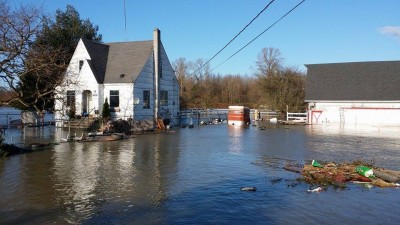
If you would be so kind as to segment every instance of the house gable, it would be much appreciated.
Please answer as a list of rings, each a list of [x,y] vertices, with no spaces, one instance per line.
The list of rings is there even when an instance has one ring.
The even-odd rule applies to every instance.
[[[93,84],[93,83],[97,84],[95,77],[93,62],[88,50],[85,45],[83,40],[81,39],[78,44],[68,66],[66,72],[66,77],[64,86],[66,86],[61,89],[72,89],[74,90],[84,88],[89,84]],[[61,87],[57,88],[60,89]]]
[[[154,96],[155,92],[154,79],[154,55],[153,53],[147,61],[141,72],[135,81],[134,92],[134,96],[139,99],[139,103],[135,107],[135,119],[141,120],[150,119],[154,118]],[[159,92],[167,92],[167,98],[168,98],[166,102],[159,102],[159,117],[167,116],[165,115],[168,114],[172,117],[177,117],[179,110],[179,85],[175,73],[169,60],[166,52],[161,42],[160,43],[160,52],[161,70],[161,74],[159,78]],[[146,102],[144,98],[149,93],[149,102]]]
[[[139,104],[135,105],[135,119],[140,120],[152,119],[154,116],[154,68],[153,70],[154,63],[154,59],[152,55],[145,64],[141,72],[137,78],[134,83],[134,96],[139,99]],[[144,94],[145,90],[149,95],[146,104],[145,106]]]
[[[102,84],[104,81],[105,74],[109,50],[109,46],[105,44],[97,43],[85,40],[81,40],[85,47],[88,53],[90,58],[89,64],[95,78],[98,84]]]
[[[384,61],[380,62],[359,62],[343,63],[321,64],[306,65],[307,69],[306,95],[305,98],[307,102],[324,101],[396,101],[400,100],[400,92],[397,90],[400,85],[400,61]]]
[[[169,60],[166,52],[161,42],[161,56],[162,72],[162,76],[160,79],[160,91],[168,91],[168,106],[170,112],[174,112],[174,114],[179,111],[179,89],[180,91],[179,83],[176,76],[175,72],[172,67]]]

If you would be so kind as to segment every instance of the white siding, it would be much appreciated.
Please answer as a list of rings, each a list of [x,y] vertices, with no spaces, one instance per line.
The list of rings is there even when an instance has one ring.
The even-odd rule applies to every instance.
[[[140,103],[135,107],[135,120],[152,120],[154,117],[154,58],[150,57],[141,73],[135,81],[134,96],[140,99]],[[163,48],[161,48],[161,54],[162,72],[162,76],[159,81],[159,91],[168,91],[168,106],[159,106],[159,116],[164,116],[169,114],[172,119],[174,119],[173,123],[178,126],[179,98],[179,85],[172,67],[165,52]],[[150,90],[150,108],[145,110],[143,103],[143,90]]]
[[[168,91],[168,106],[160,106],[159,111],[161,116],[168,113],[173,121],[174,125],[179,125],[178,117],[179,111],[179,85],[175,74],[165,51],[163,47],[161,47],[162,74],[162,78],[160,80],[160,91]]]
[[[154,82],[153,84],[154,76],[154,71],[153,69],[154,61],[153,57],[150,57],[146,63],[145,66],[138,77],[135,82],[134,94],[134,98],[135,97],[139,98],[139,104],[135,106],[135,111],[134,116],[135,114],[135,120],[153,120],[154,116]],[[146,109],[143,104],[143,91],[145,90],[149,90],[150,92],[150,108]]]
[[[314,107],[309,112],[309,120],[311,124],[330,123],[359,124],[367,124],[379,126],[396,126],[400,125],[400,102],[315,102]]]
[[[85,90],[90,91],[92,96],[89,105],[92,114],[94,114],[94,110],[99,110],[99,98],[101,90],[87,61],[91,59],[81,39],[80,40],[75,51],[67,68],[66,73],[65,81],[63,85],[56,88],[58,98],[65,100],[63,101],[56,100],[55,106],[56,114],[56,119],[65,118],[66,110],[69,110],[64,106],[64,102],[66,99],[66,95],[67,91],[75,91],[76,105],[76,114],[81,116],[82,112],[82,102],[83,98],[82,94]],[[84,63],[80,71],[79,69],[79,62],[82,60]]]
[[[126,120],[129,118],[133,118],[134,114],[133,109],[133,83],[129,84],[125,83],[117,83],[113,84],[104,84],[104,99],[107,98],[108,100],[109,105],[110,103],[110,91],[113,90],[118,90],[119,92],[119,106],[116,111],[111,113],[113,119],[122,119]]]

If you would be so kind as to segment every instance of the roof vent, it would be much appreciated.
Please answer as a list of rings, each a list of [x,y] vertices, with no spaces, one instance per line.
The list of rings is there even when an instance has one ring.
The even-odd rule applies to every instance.
[[[125,75],[126,74],[120,74],[120,78],[123,78]]]

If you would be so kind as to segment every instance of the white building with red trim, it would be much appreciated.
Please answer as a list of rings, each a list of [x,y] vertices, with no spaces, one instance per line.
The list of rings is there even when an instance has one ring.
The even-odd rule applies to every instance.
[[[367,124],[379,126],[400,126],[400,61],[383,61],[379,62],[359,62],[343,63],[321,64],[306,65],[308,70],[307,74],[306,93],[305,100],[308,104],[308,120],[310,124],[332,123],[349,124]]]

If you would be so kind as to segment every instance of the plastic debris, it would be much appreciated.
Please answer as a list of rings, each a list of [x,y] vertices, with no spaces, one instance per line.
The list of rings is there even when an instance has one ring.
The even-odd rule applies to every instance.
[[[324,166],[319,163],[315,160],[314,161],[313,159],[311,164],[315,167],[318,167],[323,168]]]
[[[308,192],[320,192],[325,190],[321,187],[318,187],[314,189],[309,189]]]
[[[241,187],[240,190],[243,191],[256,191],[257,190],[256,187]]]
[[[368,178],[373,177],[375,177],[374,174],[373,170],[371,168],[364,166],[360,166],[356,167],[356,172]]]

